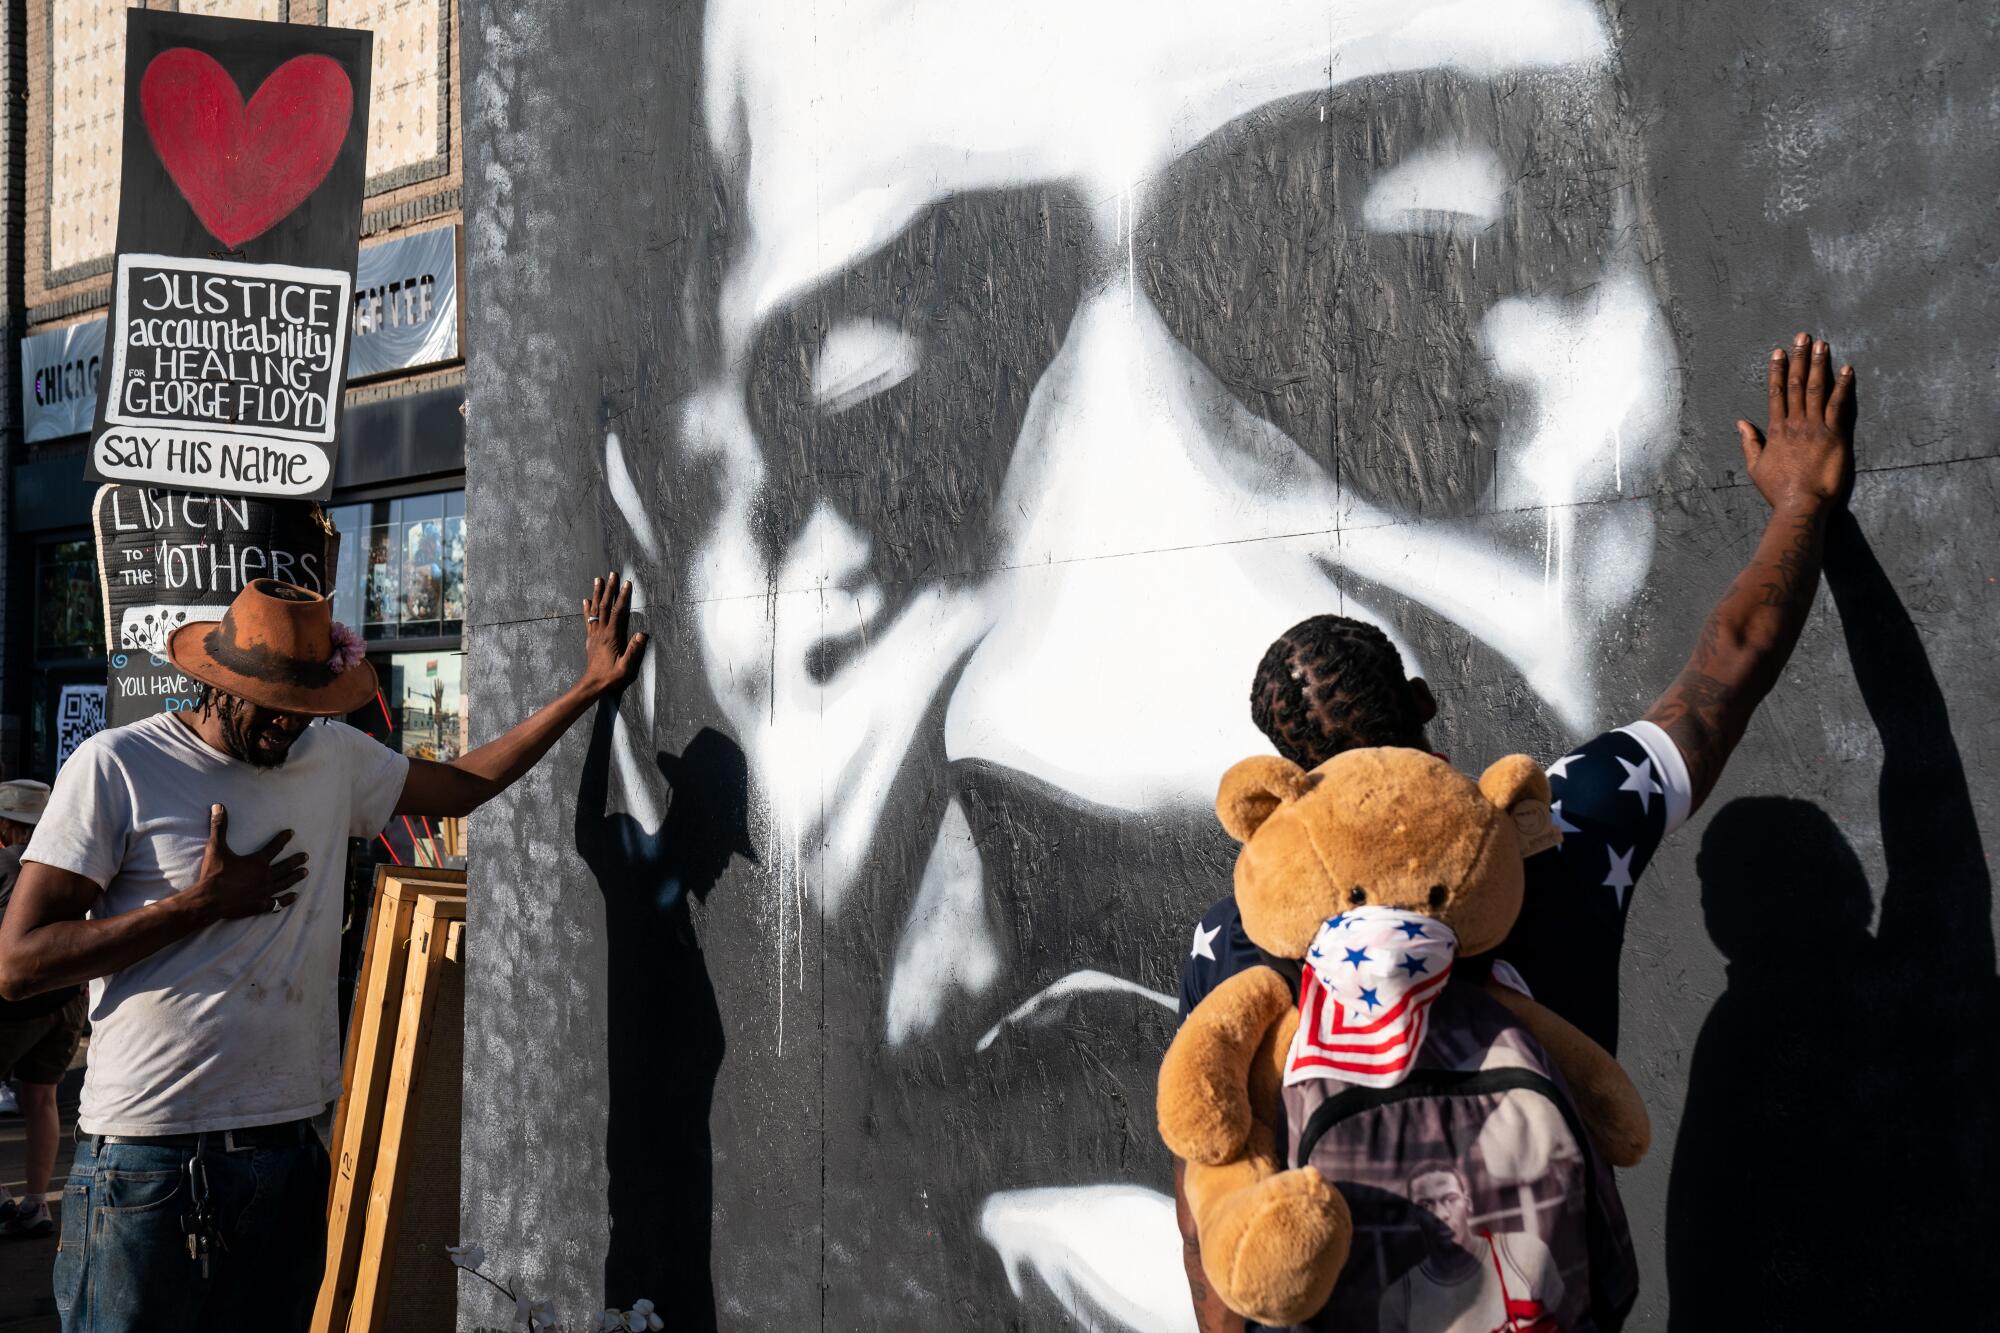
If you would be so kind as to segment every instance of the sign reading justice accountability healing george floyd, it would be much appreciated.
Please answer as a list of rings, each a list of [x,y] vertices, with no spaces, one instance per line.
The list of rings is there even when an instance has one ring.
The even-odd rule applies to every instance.
[[[110,665],[106,722],[117,727],[157,712],[177,710],[191,702],[194,683],[174,668],[165,655],[167,634],[190,621],[220,620],[237,592],[255,578],[274,578],[329,595],[337,539],[315,505],[267,501],[249,497],[197,494],[133,485],[100,486],[93,509]]]
[[[111,348],[104,417],[109,426],[96,439],[92,460],[126,478],[236,493],[308,496],[330,490],[334,424],[338,414],[351,280],[347,274],[285,266],[143,255],[121,255],[114,298],[121,315]]]
[[[230,494],[316,499],[330,493],[339,431],[364,169],[371,35],[364,32],[134,10],[128,11],[126,107],[117,269],[87,475],[96,480],[137,482]]]

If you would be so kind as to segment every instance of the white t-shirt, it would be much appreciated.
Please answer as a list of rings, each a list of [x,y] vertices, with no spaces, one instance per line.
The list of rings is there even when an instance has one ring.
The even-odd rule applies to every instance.
[[[85,1133],[150,1135],[214,1131],[313,1117],[339,1094],[337,975],[348,838],[374,836],[385,826],[403,789],[409,760],[345,723],[321,720],[302,731],[283,765],[265,770],[219,753],[169,713],[89,737],[64,765],[24,857],[84,876],[105,889],[90,915],[97,920],[136,909],[187,888],[198,875],[215,803],[226,807],[230,849],[248,855],[286,827],[294,834],[280,855],[306,852],[308,873],[293,904],[280,912],[212,924],[121,971],[90,982],[91,1042],[78,1122]]]
[[[1519,1232],[1481,1234],[1473,1239],[1479,1263],[1455,1281],[1439,1281],[1423,1263],[1413,1268],[1384,1294],[1379,1312],[1382,1333],[1510,1333],[1514,1330],[1556,1329],[1556,1315],[1564,1299],[1564,1285],[1550,1249],[1537,1237]]]

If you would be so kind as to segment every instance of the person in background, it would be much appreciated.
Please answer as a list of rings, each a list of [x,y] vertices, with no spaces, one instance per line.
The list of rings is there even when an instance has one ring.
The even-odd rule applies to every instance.
[[[1747,476],[1772,511],[1755,553],[1704,623],[1683,670],[1640,720],[1591,739],[1549,766],[1553,812],[1565,842],[1528,860],[1523,908],[1513,933],[1497,953],[1541,1001],[1615,1053],[1618,1034],[1618,972],[1631,891],[1661,841],[1706,801],[1757,706],[1775,684],[1794,647],[1816,594],[1827,527],[1845,508],[1854,475],[1855,375],[1851,365],[1834,374],[1829,345],[1800,332],[1789,348],[1773,348],[1767,364],[1768,425],[1762,432],[1745,419],[1736,423]],[[1372,745],[1432,749],[1424,730],[1438,710],[1424,680],[1407,676],[1396,648],[1377,627],[1342,617],[1323,614],[1296,625],[1271,646],[1258,666],[1251,694],[1252,718],[1280,753],[1308,770],[1349,749]],[[1179,985],[1181,1019],[1227,976],[1265,960],[1243,930],[1233,895],[1217,902],[1195,926]],[[1201,1333],[1229,1333],[1246,1327],[1208,1288],[1177,1160],[1175,1190],[1185,1266]]]
[[[0,1238],[33,1238],[51,1235],[55,1224],[45,1203],[60,1137],[56,1090],[76,1053],[85,1020],[81,990],[72,985],[20,1002],[0,1001],[0,1090],[13,1105],[0,1108],[24,1116],[25,1191],[18,1200],[0,1183]],[[31,779],[0,782],[0,918],[2,922],[21,867],[21,855],[47,804],[50,788]],[[11,1079],[19,1086],[18,1101],[6,1080]]]
[[[631,587],[612,575],[584,599],[584,668],[574,684],[509,732],[447,764],[406,758],[337,719],[374,697],[378,683],[356,636],[333,623],[327,599],[294,585],[258,579],[237,595],[220,622],[190,622],[169,637],[171,662],[201,684],[197,707],[97,733],[64,766],[26,851],[13,901],[0,927],[0,995],[14,1001],[88,981],[93,1035],[53,1282],[66,1333],[296,1333],[308,1327],[324,1263],[328,1158],[311,1122],[341,1092],[336,991],[347,839],[374,837],[395,814],[464,816],[523,776],[596,701],[636,673],[646,636],[625,634]]]
[[[19,850],[32,832],[32,822],[46,802],[47,784],[22,780],[0,784],[0,808],[22,814],[22,819],[9,819],[0,814],[0,912],[4,912],[4,904],[19,868]],[[17,1117],[21,1114],[20,1104],[13,1087],[4,1072],[0,1072],[0,1116]],[[4,1186],[0,1186],[0,1212],[8,1212]]]

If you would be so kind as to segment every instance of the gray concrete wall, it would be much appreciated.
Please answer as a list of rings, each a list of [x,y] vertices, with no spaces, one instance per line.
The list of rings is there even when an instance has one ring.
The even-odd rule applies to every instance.
[[[1747,8],[1699,0],[1609,11],[1579,0],[1430,4],[1149,6],[592,3],[466,14],[472,649],[476,730],[489,738],[550,692],[581,661],[576,601],[594,571],[630,570],[655,644],[640,684],[475,822],[465,1113],[465,1231],[535,1290],[580,1311],[651,1296],[689,1328],[1188,1328],[1151,1089],[1192,921],[1227,886],[1231,849],[1205,808],[1225,764],[1262,748],[1243,699],[1263,645],[1297,618],[1332,608],[1383,622],[1441,698],[1435,741],[1469,767],[1516,749],[1544,755],[1639,714],[1666,683],[1762,527],[1730,423],[1761,412],[1761,356],[1800,327],[1825,333],[1864,373],[1856,517],[1874,557],[1850,560],[1709,806],[1666,847],[1636,891],[1624,961],[1624,1057],[1653,1107],[1658,1147],[1622,1184],[1646,1268],[1635,1328],[1731,1327],[1730,1289],[1777,1271],[1790,1291],[1844,1290],[1960,1314],[1988,1299],[1938,1265],[1981,1225],[1960,1203],[1994,1192],[1974,1109],[1990,1088],[1966,1005],[1990,1005],[1996,577],[1993,18],[1949,1]],[[1906,1013],[1917,994],[1938,1006],[1916,1061],[1857,1054],[1844,1017]],[[1935,1121],[1921,1160],[1876,1150],[1883,1116]],[[1893,1231],[1916,1286],[1887,1288],[1873,1237]],[[467,1326],[500,1313],[467,1283]]]

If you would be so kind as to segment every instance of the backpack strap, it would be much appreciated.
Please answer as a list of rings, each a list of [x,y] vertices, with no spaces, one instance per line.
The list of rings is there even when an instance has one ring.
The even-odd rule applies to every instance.
[[[1295,1005],[1299,999],[1304,967],[1302,960],[1284,958],[1268,952],[1253,943],[1262,964],[1278,974],[1285,981]]]

